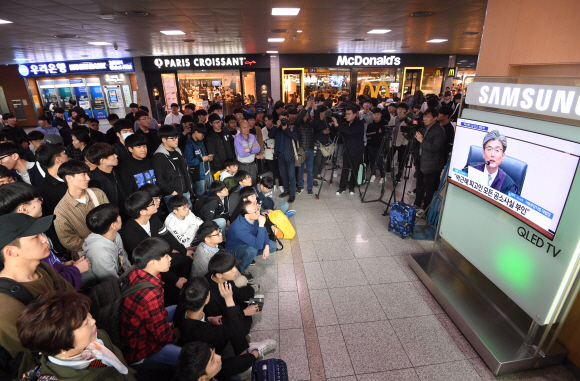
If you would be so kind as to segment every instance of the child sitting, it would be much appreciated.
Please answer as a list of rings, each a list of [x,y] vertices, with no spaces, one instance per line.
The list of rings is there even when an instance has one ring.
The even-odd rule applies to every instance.
[[[296,210],[289,210],[289,203],[284,201],[280,202],[277,197],[273,197],[273,193],[274,181],[271,177],[265,176],[260,179],[256,188],[257,195],[260,200],[262,210],[266,210],[269,214],[274,210],[281,210],[288,218],[296,214]]]
[[[225,160],[225,162],[226,170],[223,170],[220,174],[220,181],[224,181],[225,179],[229,177],[233,177],[238,170],[238,161],[234,158],[229,158]]]
[[[169,209],[172,211],[166,219],[164,224],[168,231],[186,248],[190,246],[195,237],[200,225],[204,222],[202,219],[196,216],[190,211],[188,201],[186,197],[182,195],[175,195],[169,199],[168,204]]]

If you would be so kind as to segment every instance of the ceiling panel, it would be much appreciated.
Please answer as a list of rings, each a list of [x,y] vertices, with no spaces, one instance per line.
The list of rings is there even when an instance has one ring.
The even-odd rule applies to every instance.
[[[0,25],[0,63],[15,63],[14,58],[28,58],[38,62],[48,60],[69,60],[83,58],[129,57],[150,54],[178,55],[183,54],[263,53],[274,48],[281,53],[324,53],[329,52],[378,53],[388,48],[403,53],[477,54],[482,34],[471,36],[461,35],[466,31],[482,32],[487,4],[487,0],[447,0],[443,1],[423,0],[155,0],[0,0],[0,18],[14,22]],[[271,16],[271,7],[297,7],[301,9],[297,16]],[[101,47],[88,45],[88,41],[105,41],[117,44],[119,50],[114,50],[113,45]],[[129,17],[123,13],[129,10],[141,10],[150,13],[145,17]],[[164,36],[160,30],[181,29],[186,35]],[[434,15],[424,18],[409,17],[414,11],[431,11]],[[389,33],[382,35],[367,34],[370,29],[391,29]],[[429,45],[426,41],[433,38],[446,38],[449,42]],[[74,34],[79,38],[61,39],[51,37],[57,34]],[[268,37],[284,37],[283,43],[268,43]],[[103,20],[101,14],[114,14],[114,20]],[[271,33],[270,29],[287,29],[285,33]],[[183,39],[195,39],[195,43],[184,43]],[[10,47],[28,47],[22,50],[6,49]],[[137,52],[125,52],[125,49],[137,49]],[[360,38],[366,39],[360,42],[351,41]],[[403,45],[412,46],[402,50]]]

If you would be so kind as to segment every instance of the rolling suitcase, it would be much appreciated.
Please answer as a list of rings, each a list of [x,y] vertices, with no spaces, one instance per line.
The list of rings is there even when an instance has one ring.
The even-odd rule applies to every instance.
[[[287,381],[289,380],[286,363],[280,359],[269,359],[260,361],[254,364],[252,368],[252,381]]]
[[[393,232],[403,238],[412,235],[414,230],[416,218],[416,207],[413,205],[400,202],[395,202],[391,205],[391,209],[389,219],[388,230]]]

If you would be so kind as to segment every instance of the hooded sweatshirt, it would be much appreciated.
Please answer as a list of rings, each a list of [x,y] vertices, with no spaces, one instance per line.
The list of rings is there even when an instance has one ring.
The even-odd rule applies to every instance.
[[[110,277],[119,278],[119,272],[123,272],[130,268],[131,266],[120,235],[117,233],[114,242],[101,235],[92,233],[85,238],[83,245],[83,249],[86,257],[91,261],[91,267],[87,273],[83,277],[83,285],[87,277],[87,282],[94,281],[102,282],[106,278]],[[122,269],[120,262],[122,258]]]

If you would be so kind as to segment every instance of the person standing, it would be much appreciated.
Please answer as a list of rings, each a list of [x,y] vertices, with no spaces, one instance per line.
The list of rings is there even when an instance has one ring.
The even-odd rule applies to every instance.
[[[234,140],[234,144],[237,158],[239,162],[239,169],[244,170],[249,173],[252,178],[252,184],[257,184],[257,171],[255,163],[255,157],[261,150],[258,140],[253,134],[249,133],[250,127],[246,120],[242,120],[239,122],[240,126],[240,133],[237,134]]]
[[[59,106],[54,109],[55,117],[52,122],[52,126],[57,128],[61,137],[63,138],[63,142],[65,147],[72,144],[72,132],[70,127],[64,116],[65,110]]]
[[[156,96],[155,97],[155,101],[156,119],[159,125],[163,125],[166,114],[166,110],[165,105],[161,100],[159,95],[158,95]]]
[[[338,195],[344,193],[348,185],[350,194],[354,196],[354,191],[357,181],[359,166],[363,163],[365,150],[364,141],[365,132],[364,123],[357,116],[357,108],[354,106],[347,106],[345,114],[346,123],[338,124],[336,118],[332,118],[334,126],[337,126],[339,132],[345,136],[346,144],[346,148],[343,157],[343,170],[342,168],[339,190],[335,193]]]
[[[293,125],[288,122],[288,112],[282,111],[276,125],[269,130],[268,136],[275,139],[274,157],[278,159],[278,166],[284,189],[284,192],[278,196],[283,198],[289,195],[288,203],[294,202],[296,190],[295,163],[295,156],[293,143],[299,139],[298,130]]]
[[[220,114],[216,113],[211,113],[206,124],[207,132],[204,142],[208,153],[213,155],[213,159],[210,163],[211,170],[215,173],[226,168],[225,163],[226,159],[234,159],[236,156],[234,146],[234,137],[229,132],[228,128],[223,128]],[[208,123],[209,124],[209,128],[207,128]]]
[[[213,155],[208,155],[203,139],[207,132],[206,127],[202,124],[197,124],[192,129],[191,137],[187,141],[184,151],[184,156],[188,166],[189,166],[192,180],[195,184],[196,195],[204,195],[212,181],[210,173],[210,163],[213,159]]]
[[[131,112],[126,115],[125,118],[126,119],[127,119],[134,123],[136,120],[136,114],[139,110],[139,108],[138,104],[134,103],[131,103],[129,107],[130,107]]]
[[[171,106],[171,113],[168,114],[165,118],[164,124],[166,125],[170,125],[176,128],[180,126],[183,115],[180,111],[179,113],[179,107],[176,103],[172,103]]]
[[[55,134],[60,135],[58,128],[54,127],[52,127],[47,116],[42,115],[38,117],[39,125],[40,126],[36,128],[36,131],[38,131],[44,134],[45,136],[49,134]]]
[[[313,194],[313,178],[314,156],[314,132],[312,124],[310,120],[310,115],[307,108],[303,108],[296,117],[294,124],[298,130],[300,146],[305,152],[306,157],[304,162],[298,168],[298,182],[297,193],[301,193],[304,187],[304,166],[306,166],[307,174],[307,188],[308,194]]]
[[[144,135],[147,141],[147,147],[148,153],[151,157],[160,144],[159,135],[157,130],[150,128],[151,124],[151,119],[147,113],[143,111],[138,111],[135,116],[136,117],[136,121],[139,125],[139,129],[134,133]],[[133,125],[130,127],[133,128]]]

